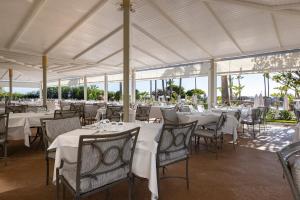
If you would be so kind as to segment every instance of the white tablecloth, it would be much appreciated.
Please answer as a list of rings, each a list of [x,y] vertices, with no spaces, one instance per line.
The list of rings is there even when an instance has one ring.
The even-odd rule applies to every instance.
[[[136,146],[133,161],[132,168],[132,172],[137,176],[145,178],[149,180],[148,187],[152,194],[152,199],[156,199],[158,196],[157,184],[156,163],[156,157],[157,143],[154,139],[156,135],[160,132],[162,128],[162,124],[149,124],[145,123],[141,125],[136,123],[126,123],[118,128],[118,129],[110,127],[108,130],[119,131],[124,131],[139,126],[141,127]],[[53,180],[55,182],[56,178],[55,169],[60,166],[61,159],[65,159],[71,162],[75,162],[77,158],[79,139],[79,135],[100,134],[106,134],[110,132],[105,131],[101,133],[97,133],[96,134],[97,130],[87,129],[77,129],[59,136],[56,138],[50,146],[49,149],[56,149],[56,153],[55,160]]]
[[[294,128],[294,133],[293,142],[297,142],[300,141],[300,123],[298,123]]]
[[[30,127],[36,127],[40,126],[40,119],[43,118],[53,118],[53,113],[13,113],[9,115],[8,136],[8,140],[19,140],[24,139],[24,141],[25,145],[29,147],[30,145],[29,140],[29,136],[31,136],[31,131]]]
[[[207,112],[196,112],[194,113],[177,113],[179,120],[181,123],[185,123],[195,121],[197,120],[198,121],[198,125],[203,125],[214,122],[217,122],[219,118],[221,113]],[[233,140],[236,141],[237,139],[237,129],[239,125],[239,123],[237,119],[232,115],[229,113],[228,112],[226,121],[222,128],[222,132],[225,133],[234,135],[233,136]]]

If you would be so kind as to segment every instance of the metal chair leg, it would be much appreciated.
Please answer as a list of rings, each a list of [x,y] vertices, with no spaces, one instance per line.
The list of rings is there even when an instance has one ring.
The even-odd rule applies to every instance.
[[[186,160],[186,180],[187,188],[189,191],[189,177],[188,164],[188,157]]]
[[[50,159],[46,158],[46,185],[50,184],[49,183],[49,160]]]

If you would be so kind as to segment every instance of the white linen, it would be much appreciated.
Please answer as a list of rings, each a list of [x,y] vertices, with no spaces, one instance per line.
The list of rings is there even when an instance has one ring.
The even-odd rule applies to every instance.
[[[13,113],[9,115],[8,136],[8,140],[17,140],[24,139],[24,141],[25,145],[29,147],[30,145],[29,140],[29,136],[31,136],[32,135],[30,127],[34,127],[40,126],[40,119],[43,118],[53,118],[53,113]]]
[[[259,98],[257,94],[256,94],[254,98],[254,103],[253,107],[255,108],[259,107]]]
[[[296,101],[295,106],[294,105],[295,109],[300,109],[300,101],[298,101],[300,100]]]
[[[152,194],[152,199],[157,199],[158,195],[157,185],[156,166],[156,157],[157,143],[154,139],[159,132],[160,132],[162,128],[162,124],[153,124],[143,123],[141,126],[141,123],[125,123],[121,126],[122,131],[128,130],[135,127],[139,126],[141,127],[140,132],[138,137],[135,151],[132,166],[132,172],[136,175],[140,177],[146,178],[149,180],[148,187]],[[57,137],[53,142],[48,149],[56,149],[55,161],[53,179],[55,183],[56,177],[56,168],[60,166],[61,159],[65,159],[71,162],[75,162],[77,158],[79,139],[79,135],[104,134],[110,133],[106,131],[100,133],[96,130],[86,129],[77,129],[64,134]],[[109,126],[106,130],[110,130]]]
[[[300,123],[298,123],[294,128],[294,132],[293,143],[300,141]]]

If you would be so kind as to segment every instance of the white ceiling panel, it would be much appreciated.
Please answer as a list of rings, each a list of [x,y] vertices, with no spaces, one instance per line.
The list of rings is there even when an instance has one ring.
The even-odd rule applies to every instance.
[[[261,51],[271,49],[279,49],[279,45],[274,30],[270,13],[259,10],[254,9],[236,5],[223,3],[216,3],[214,2],[210,4],[215,13],[218,13],[218,15],[224,24],[230,31],[238,43],[245,52],[250,52]]]
[[[42,54],[46,49],[50,46],[74,24],[87,12],[91,9],[98,0],[78,1],[80,0],[48,0],[44,6],[42,10],[34,20],[34,21],[28,29],[23,35],[13,49],[16,49],[29,52],[33,52]]]

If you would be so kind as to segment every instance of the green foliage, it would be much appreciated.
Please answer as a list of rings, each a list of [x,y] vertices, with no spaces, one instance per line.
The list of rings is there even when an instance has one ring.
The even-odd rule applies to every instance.
[[[300,71],[295,71],[291,72],[282,72],[275,75],[272,78],[275,82],[280,83],[282,86],[283,87],[293,90],[294,90],[295,94],[296,99],[297,98],[299,97],[300,79]],[[285,94],[287,91],[286,89],[286,91],[284,90]]]
[[[279,119],[282,120],[292,120],[293,118],[293,114],[290,112],[285,110],[281,110],[279,113]]]
[[[200,96],[204,96],[205,95],[205,91],[204,91],[200,89],[191,89],[193,90],[188,90],[186,93],[186,95],[192,97],[190,96],[197,95],[199,97]]]
[[[275,120],[278,114],[278,110],[273,109],[269,109],[267,113],[266,118],[268,120]]]

